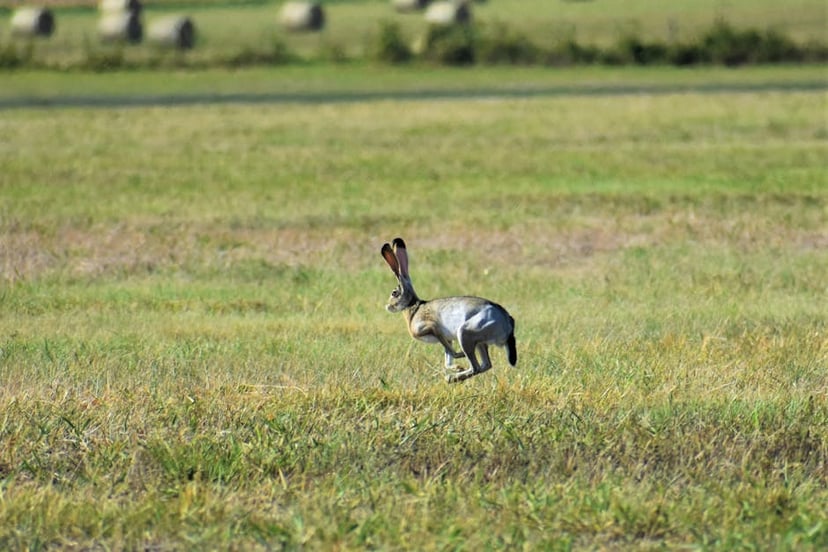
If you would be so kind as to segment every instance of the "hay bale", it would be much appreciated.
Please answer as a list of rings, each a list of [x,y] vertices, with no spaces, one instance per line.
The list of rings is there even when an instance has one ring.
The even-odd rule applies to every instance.
[[[391,0],[391,3],[394,9],[399,12],[411,12],[425,9],[431,0]]]
[[[429,24],[437,26],[449,26],[459,24],[468,24],[471,20],[471,9],[468,3],[463,1],[446,1],[431,2],[425,14],[425,19]]]
[[[184,16],[169,16],[151,22],[148,29],[148,40],[155,45],[167,48],[173,48],[182,50],[186,49],[190,49],[194,46],[195,38],[195,26],[190,17]]]
[[[98,7],[100,13],[105,14],[110,13],[131,12],[139,15],[143,7],[139,0],[100,0]]]
[[[319,2],[291,1],[285,3],[281,9],[279,18],[283,27],[290,31],[298,32],[301,31],[319,31],[324,27],[325,21],[325,17],[324,12]]]
[[[119,12],[104,12],[98,22],[98,34],[102,41],[107,42],[113,42],[140,43],[143,37],[143,28],[138,12],[121,11]]]
[[[55,19],[53,14],[48,8],[30,7],[23,7],[16,10],[12,16],[10,24],[11,26],[11,35],[21,37],[32,37],[37,36],[48,37],[52,35],[55,29]]]

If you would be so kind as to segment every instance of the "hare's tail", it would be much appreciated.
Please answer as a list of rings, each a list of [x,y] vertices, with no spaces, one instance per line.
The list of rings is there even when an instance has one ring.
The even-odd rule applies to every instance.
[[[507,339],[508,359],[511,366],[516,366],[517,362],[517,353],[515,336],[514,331],[515,327],[515,323],[514,319],[510,315],[510,319],[512,327],[512,331]]]

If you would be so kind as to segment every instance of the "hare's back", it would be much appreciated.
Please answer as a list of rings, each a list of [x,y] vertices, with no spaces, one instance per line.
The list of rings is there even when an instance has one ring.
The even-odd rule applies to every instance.
[[[509,316],[502,307],[488,300],[479,297],[469,296],[458,296],[438,299],[431,301],[432,310],[444,328],[452,334],[456,334],[458,329],[472,319],[482,327],[491,325],[512,327]]]

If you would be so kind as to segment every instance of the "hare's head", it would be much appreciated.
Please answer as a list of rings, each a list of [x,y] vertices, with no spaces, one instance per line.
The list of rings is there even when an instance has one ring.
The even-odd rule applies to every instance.
[[[400,283],[391,291],[386,308],[389,312],[396,313],[402,311],[416,302],[416,297],[406,286]]]
[[[419,300],[413,288],[408,271],[408,260],[406,248],[404,241],[400,238],[395,238],[392,245],[387,243],[382,246],[381,253],[387,263],[396,277],[398,284],[391,293],[386,308],[389,312],[395,313],[400,312],[412,305]]]

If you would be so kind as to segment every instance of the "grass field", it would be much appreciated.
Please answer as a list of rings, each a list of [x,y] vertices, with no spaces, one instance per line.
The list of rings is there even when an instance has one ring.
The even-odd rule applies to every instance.
[[[825,40],[828,12],[822,0],[790,0],[783,5],[774,0],[684,0],[671,2],[669,6],[652,0],[571,2],[558,0],[494,0],[474,5],[474,21],[483,28],[503,24],[542,47],[549,47],[570,39],[586,44],[607,46],[630,34],[645,40],[667,42],[694,40],[718,20],[725,20],[737,28],[773,29],[801,43]],[[253,2],[241,5],[237,3],[172,1],[161,0],[147,4],[143,18],[145,25],[170,13],[185,13],[192,18],[197,30],[197,47],[184,58],[191,64],[208,63],[283,47],[303,58],[344,59],[370,57],[382,24],[390,21],[398,24],[407,40],[414,42],[427,31],[422,14],[399,14],[394,11],[387,0],[326,2],[327,25],[322,33],[290,34],[279,28],[278,17],[281,2]],[[97,37],[97,10],[89,7],[55,8],[57,21],[55,34],[49,41],[35,41],[35,60],[53,66],[75,66],[102,50]],[[126,47],[122,53],[127,61],[143,61],[169,58],[148,45]],[[8,17],[1,17],[0,30],[4,30]],[[8,34],[0,34],[0,46],[8,39]]]
[[[825,68],[714,70],[380,70],[369,67],[296,67],[285,70],[95,75],[11,73],[0,91],[0,407],[0,548],[7,549],[492,549],[676,548],[818,550],[828,547],[828,283],[828,133]],[[401,319],[382,308],[395,281],[379,257],[379,245],[399,234],[408,240],[415,284],[422,295],[479,294],[503,303],[516,318],[519,362],[513,370],[497,350],[492,371],[458,386],[444,383],[440,348],[410,341]]]

